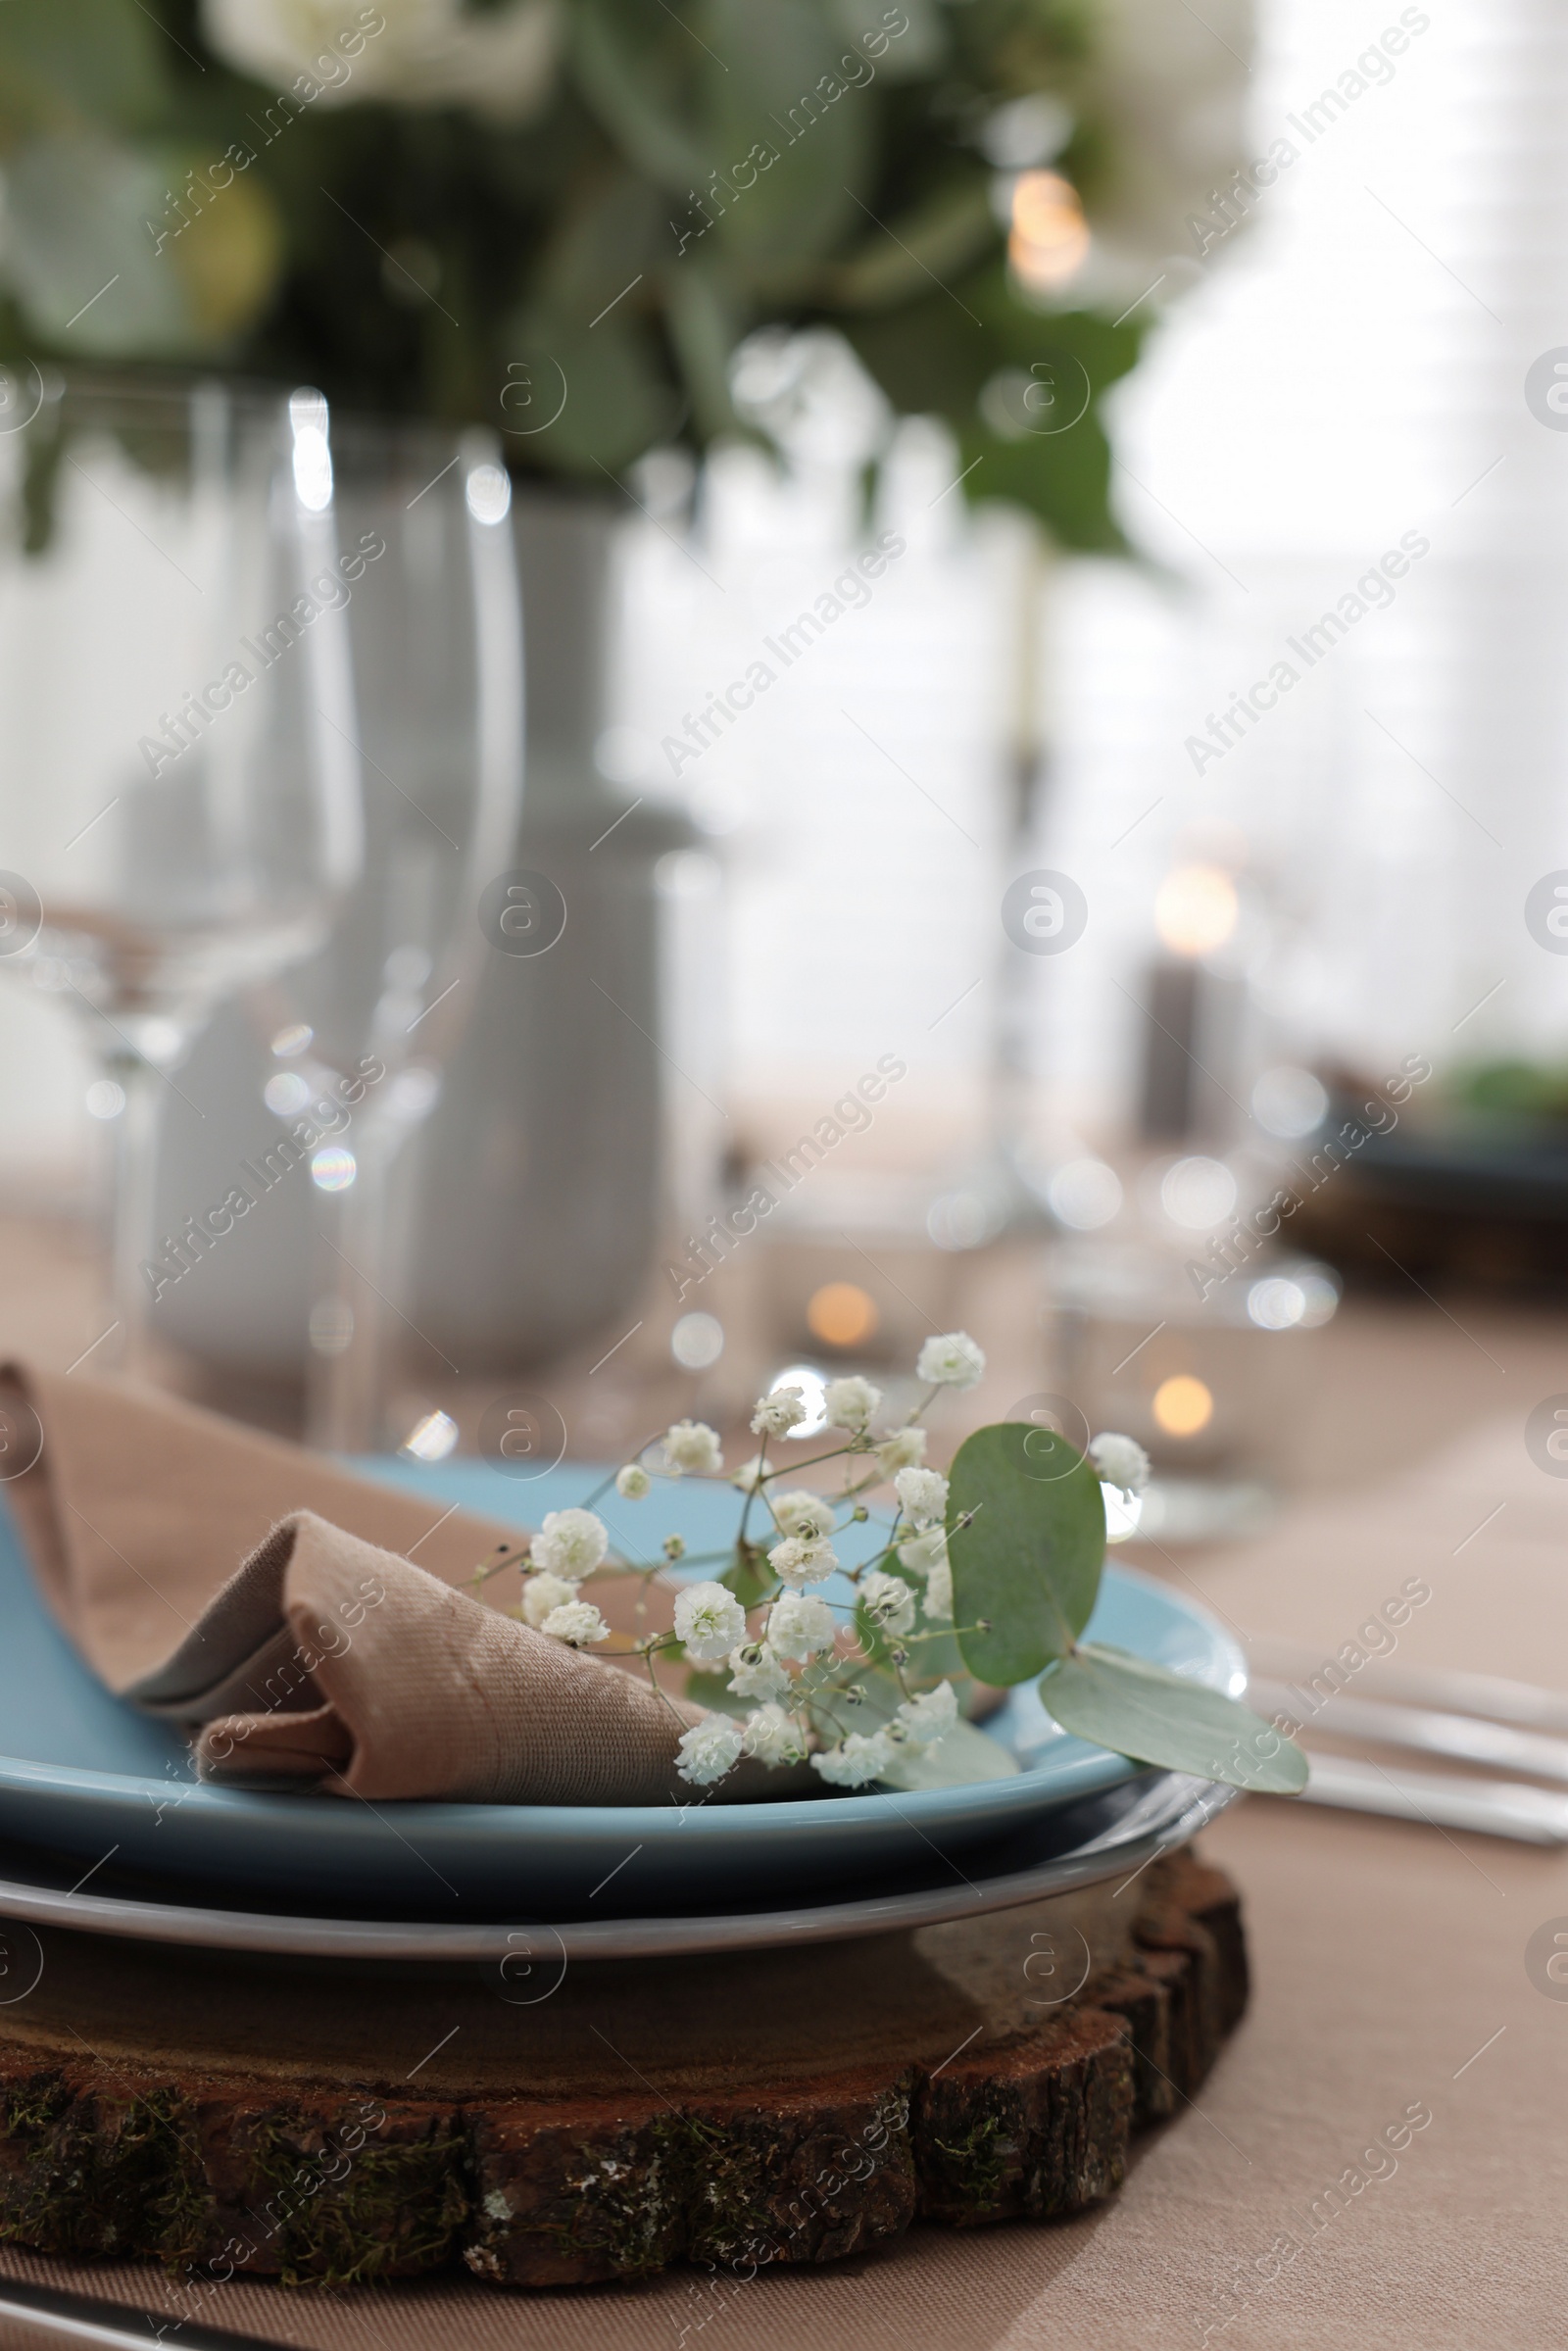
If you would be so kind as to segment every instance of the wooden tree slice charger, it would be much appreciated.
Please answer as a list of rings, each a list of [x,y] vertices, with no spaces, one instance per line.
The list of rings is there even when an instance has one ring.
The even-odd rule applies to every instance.
[[[193,2282],[238,2275],[343,2283],[425,2274],[455,2261],[501,2286],[542,2287],[644,2276],[683,2259],[735,2270],[833,2260],[898,2235],[917,2217],[960,2227],[1070,2213],[1110,2193],[1123,2178],[1130,2132],[1171,2113],[1196,2091],[1247,2002],[1247,1961],[1236,1889],[1189,1851],[1154,1863],[1137,1878],[979,1919],[838,1945],[565,1967],[542,1934],[531,1955],[481,1971],[324,1968],[49,1932],[36,1988],[0,2009],[0,2238],[51,2254],[159,2260]]]

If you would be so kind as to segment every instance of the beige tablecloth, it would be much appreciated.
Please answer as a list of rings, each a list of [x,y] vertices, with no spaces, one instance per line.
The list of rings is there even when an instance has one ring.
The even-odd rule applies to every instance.
[[[212,2322],[316,2351],[491,2351],[548,2344],[553,2351],[797,2351],[815,2345],[885,2351],[1189,2351],[1218,2340],[1244,2351],[1548,2351],[1568,2338],[1562,2287],[1568,2125],[1568,2006],[1537,1991],[1525,1972],[1525,1947],[1540,1925],[1568,1912],[1568,1862],[1561,1854],[1254,1799],[1216,1825],[1203,1842],[1243,1886],[1256,1972],[1253,2008],[1193,2110],[1141,2144],[1120,2196],[1081,2220],[957,2235],[924,2228],[876,2257],[826,2272],[763,2274],[743,2286],[679,2272],[635,2288],[514,2298],[458,2281],[333,2296],[236,2283],[212,2299]],[[1196,1578],[1210,1603],[1248,1631],[1298,1639],[1328,1654],[1412,1576],[1432,1589],[1398,1637],[1401,1658],[1568,1684],[1568,1486],[1538,1471],[1522,1444],[1529,1395],[1516,1413],[1358,1508],[1343,1501],[1297,1513],[1264,1543],[1206,1563]],[[0,2272],[137,2303],[172,2321],[179,2314],[146,2269],[78,2271],[6,2250]],[[1365,2163],[1362,2152],[1414,2110],[1431,2115],[1396,2157]],[[0,2341],[43,2346],[44,2333],[13,2327]]]

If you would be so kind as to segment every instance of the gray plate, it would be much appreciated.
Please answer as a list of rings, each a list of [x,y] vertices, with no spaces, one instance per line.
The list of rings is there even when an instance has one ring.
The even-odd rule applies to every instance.
[[[841,1939],[993,1912],[1139,1870],[1160,1852],[1184,1843],[1235,1798],[1235,1789],[1175,1774],[1162,1774],[1131,1790],[1117,1790],[1082,1808],[1078,1841],[1043,1853],[1041,1832],[1019,1832],[991,1848],[983,1861],[966,1851],[963,1869],[940,1856],[915,1881],[877,1896],[784,1909],[663,1918],[457,1924],[276,1916],[114,1892],[73,1892],[50,1881],[64,1874],[46,1860],[8,1854],[0,1882],[0,1914],[22,1922],[137,1939],[317,1959],[503,1963],[517,1980],[556,1961],[651,1956]]]

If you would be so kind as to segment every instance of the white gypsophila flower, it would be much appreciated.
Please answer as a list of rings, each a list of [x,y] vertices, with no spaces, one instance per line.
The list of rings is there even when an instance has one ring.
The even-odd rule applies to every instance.
[[[731,1474],[730,1483],[743,1494],[755,1494],[760,1491],[767,1473],[765,1456],[758,1453]]]
[[[864,1786],[878,1779],[888,1767],[892,1758],[892,1744],[883,1731],[873,1734],[850,1733],[840,1744],[813,1755],[810,1760],[813,1768],[831,1785],[849,1787]]]
[[[769,1563],[782,1583],[794,1591],[824,1581],[838,1568],[838,1557],[831,1545],[818,1540],[790,1535],[773,1546],[767,1554]]]
[[[718,1436],[709,1425],[687,1419],[671,1425],[662,1439],[663,1450],[672,1474],[712,1474],[722,1469],[722,1455]]]
[[[769,1505],[776,1525],[782,1535],[824,1540],[834,1535],[836,1524],[836,1506],[830,1498],[803,1490],[797,1490],[769,1495]]]
[[[808,1416],[803,1391],[797,1386],[778,1387],[758,1401],[751,1423],[753,1433],[783,1437]]]
[[[573,1599],[556,1607],[544,1619],[539,1629],[546,1634],[574,1647],[599,1641],[607,1638],[610,1630],[597,1606],[579,1599]]]
[[[927,1579],[936,1566],[947,1561],[947,1538],[944,1528],[937,1526],[925,1530],[899,1543],[896,1547],[896,1554],[902,1567],[919,1579]]]
[[[985,1353],[966,1333],[956,1332],[926,1340],[922,1347],[917,1361],[917,1376],[923,1382],[966,1390],[978,1382],[987,1367]]]
[[[908,1467],[900,1470],[893,1481],[904,1514],[917,1527],[925,1527],[942,1521],[947,1505],[949,1487],[947,1478],[937,1471],[921,1467]]]
[[[609,1548],[609,1532],[596,1513],[577,1507],[546,1513],[540,1530],[532,1539],[529,1557],[537,1568],[575,1582],[583,1580],[601,1564]]]
[[[704,1787],[723,1778],[740,1758],[744,1747],[744,1735],[740,1725],[728,1717],[711,1714],[685,1732],[678,1742],[679,1756],[676,1768],[680,1777],[690,1784]]]
[[[645,1498],[651,1490],[652,1481],[648,1472],[638,1463],[628,1463],[617,1471],[614,1483],[617,1492],[623,1498],[635,1500]]]
[[[521,1611],[524,1622],[537,1629],[542,1628],[545,1618],[558,1608],[575,1601],[578,1596],[576,1584],[552,1573],[540,1573],[525,1578],[521,1590]]]
[[[372,12],[354,0],[203,0],[202,30],[213,48],[239,71],[268,84],[283,81],[299,95],[298,77],[308,75],[325,104],[381,101],[423,108],[460,104],[504,120],[521,120],[538,110],[553,86],[562,26],[558,0],[519,0],[488,12],[473,11],[459,0],[380,0]],[[371,15],[381,20],[374,31],[366,23]]]
[[[766,1702],[752,1712],[746,1720],[744,1731],[745,1751],[770,1770],[803,1760],[806,1752],[806,1741],[798,1725],[782,1706]]]
[[[731,1648],[727,1661],[731,1669],[730,1691],[737,1696],[772,1701],[782,1696],[791,1689],[791,1680],[780,1659],[762,1642],[750,1642]]]
[[[921,1603],[925,1618],[934,1623],[951,1623],[954,1615],[954,1598],[951,1563],[945,1554],[930,1567]]]
[[[702,1582],[683,1588],[674,1604],[674,1630],[691,1657],[706,1662],[725,1657],[746,1637],[745,1613],[733,1593],[716,1582]]]
[[[883,1632],[897,1636],[908,1632],[914,1623],[915,1595],[909,1585],[900,1578],[883,1572],[874,1572],[866,1577],[859,1588],[859,1598],[867,1614]]]
[[[934,1744],[944,1737],[957,1719],[957,1700],[951,1683],[944,1681],[934,1690],[922,1692],[901,1704],[895,1718],[909,1740],[918,1745]]]
[[[835,1379],[826,1385],[823,1400],[825,1419],[828,1426],[858,1434],[865,1430],[882,1401],[882,1392],[859,1375],[852,1375]]]
[[[927,1436],[923,1429],[910,1427],[898,1430],[880,1442],[875,1448],[876,1458],[884,1476],[892,1476],[902,1468],[920,1465],[924,1461]]]
[[[1103,1433],[1094,1439],[1088,1448],[1088,1457],[1102,1481],[1130,1496],[1144,1493],[1152,1472],[1150,1459],[1142,1445],[1127,1436],[1115,1433]]]
[[[833,1649],[836,1632],[835,1621],[829,1604],[818,1596],[788,1592],[772,1602],[766,1629],[766,1645],[779,1657],[805,1662],[812,1656]]]

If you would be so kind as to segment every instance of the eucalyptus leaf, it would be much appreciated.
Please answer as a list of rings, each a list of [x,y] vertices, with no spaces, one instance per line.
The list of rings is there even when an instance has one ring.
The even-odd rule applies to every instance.
[[[998,1740],[970,1723],[958,1720],[940,1740],[923,1747],[910,1740],[898,1746],[891,1764],[881,1774],[878,1784],[905,1791],[982,1783],[1019,1775],[1020,1765],[1010,1751]]]
[[[120,0],[73,0],[68,8],[56,0],[7,0],[0,12],[0,144],[12,136],[48,131],[80,131],[102,122],[124,130],[151,127],[168,94],[160,26],[149,11],[124,7]]]
[[[925,1748],[912,1741],[901,1743],[892,1766],[882,1774],[879,1784],[902,1790],[972,1784],[1017,1775],[1021,1767],[1006,1746],[961,1718],[940,1740]],[[894,1674],[877,1666],[862,1678],[857,1702],[844,1719],[858,1731],[870,1732],[891,1721],[904,1695]]]
[[[828,273],[823,291],[835,309],[876,312],[926,294],[934,279],[945,281],[969,269],[999,247],[1000,231],[987,187],[978,174],[967,171],[909,212],[899,216],[885,226],[869,226],[857,250]]]
[[[1294,1743],[1239,1702],[1187,1677],[1111,1647],[1085,1642],[1044,1674],[1038,1689],[1043,1705],[1064,1730],[1130,1758],[1262,1793],[1296,1793],[1307,1783],[1308,1759]]]
[[[810,0],[773,0],[762,10],[752,0],[721,0],[711,19],[714,43],[730,70],[712,76],[711,142],[717,151],[721,187],[711,198],[721,247],[743,267],[789,259],[800,265],[829,251],[848,229],[865,220],[847,189],[864,179],[875,130],[877,102],[867,96],[875,69],[855,51]]]
[[[711,165],[705,146],[682,116],[677,89],[677,73],[661,54],[664,27],[645,24],[634,29],[628,12],[604,0],[583,0],[573,19],[575,73],[587,101],[613,139],[655,186],[671,195],[685,195],[693,183],[700,185]]]
[[[531,368],[535,383],[562,402],[552,421],[511,443],[533,463],[564,472],[576,472],[604,481],[598,469],[628,465],[654,441],[674,429],[680,416],[677,396],[661,367],[655,339],[635,314],[627,318],[624,307],[594,327],[544,309],[516,315],[510,324],[510,348]]]
[[[1002,1688],[1023,1681],[1065,1654],[1090,1618],[1097,1596],[1105,1544],[1105,1519],[1100,1480],[1085,1458],[1059,1435],[1029,1423],[997,1423],[973,1433],[958,1450],[951,1472],[947,1522],[958,1642],[967,1667],[980,1680]]]
[[[929,73],[941,66],[949,43],[938,0],[902,0],[902,6],[888,7],[885,0],[831,0],[831,12],[843,33],[875,61],[878,72],[894,81]]]
[[[700,430],[708,437],[735,427],[736,419],[729,393],[728,368],[730,359],[741,331],[715,272],[697,262],[671,272],[667,302],[668,324]]]
[[[45,335],[64,348],[99,357],[181,354],[200,347],[205,339],[192,311],[185,280],[171,259],[159,254],[146,222],[161,226],[169,198],[168,162],[162,154],[135,150],[99,135],[36,139],[18,152],[7,165],[7,237],[3,271]]]

